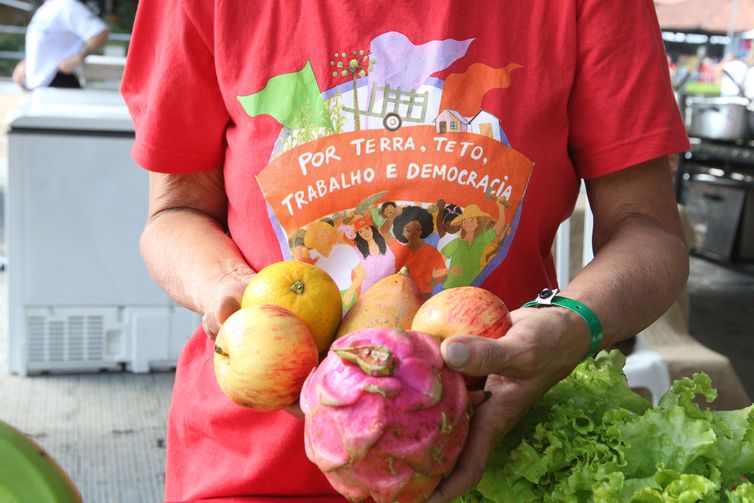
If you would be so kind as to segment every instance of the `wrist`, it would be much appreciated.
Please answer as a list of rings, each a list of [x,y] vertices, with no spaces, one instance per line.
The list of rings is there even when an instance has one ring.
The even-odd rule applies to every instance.
[[[566,378],[583,359],[588,350],[588,330],[583,320],[570,310],[554,306],[544,309],[521,308],[514,318],[520,320],[514,326],[518,323],[522,329],[531,329],[537,334],[536,339],[531,341],[532,346],[531,350],[545,357],[547,371],[559,379]]]
[[[202,298],[199,303],[201,307],[201,312],[205,313],[212,310],[217,306],[218,302],[222,302],[224,298],[231,297],[235,298],[240,304],[245,290],[249,282],[255,273],[251,268],[245,265],[238,265],[220,274],[212,284],[212,288],[207,288],[203,290]]]
[[[242,286],[241,295],[251,279],[256,273],[256,272],[246,265],[238,265],[229,270],[222,275],[218,281],[218,284],[231,285],[237,288]]]
[[[524,308],[559,308],[570,312],[580,318],[586,328],[588,345],[585,358],[593,357],[601,348],[603,341],[603,328],[601,323],[595,312],[587,306],[579,301],[562,295],[558,295],[558,290],[551,290],[546,288],[533,300],[524,304]],[[571,323],[575,322],[573,316],[569,316]]]
[[[572,310],[559,306],[553,306],[545,310],[559,316],[558,324],[562,329],[561,336],[559,340],[560,349],[566,360],[572,364],[571,367],[574,367],[584,359],[584,356],[588,354],[590,346],[590,333],[589,328],[583,319]]]

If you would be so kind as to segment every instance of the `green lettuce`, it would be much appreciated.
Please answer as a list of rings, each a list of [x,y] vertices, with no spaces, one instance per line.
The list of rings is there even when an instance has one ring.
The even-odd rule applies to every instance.
[[[749,482],[746,482],[736,487],[734,490],[727,493],[728,501],[730,503],[748,503],[754,500],[754,485]]]
[[[490,457],[484,476],[477,487],[455,501],[462,503],[595,502],[655,503],[732,502],[754,502],[754,488],[747,478],[754,478],[754,405],[737,411],[715,411],[697,406],[697,400],[713,401],[716,394],[709,377],[702,373],[676,381],[657,407],[629,388],[623,372],[625,357],[618,351],[602,352],[594,359],[583,362],[565,379],[556,385],[536,403]]]

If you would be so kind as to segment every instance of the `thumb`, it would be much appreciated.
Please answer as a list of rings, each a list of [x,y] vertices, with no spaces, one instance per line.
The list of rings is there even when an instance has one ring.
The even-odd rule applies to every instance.
[[[497,340],[476,336],[454,336],[443,341],[441,347],[442,356],[448,366],[454,370],[470,376],[486,376],[490,374],[501,374],[507,366],[509,360],[507,351],[501,346]]]

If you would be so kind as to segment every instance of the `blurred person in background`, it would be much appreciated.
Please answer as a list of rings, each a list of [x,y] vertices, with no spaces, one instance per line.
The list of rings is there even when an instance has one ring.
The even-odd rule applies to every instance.
[[[754,46],[748,52],[744,49],[740,50],[734,55],[722,64],[722,68],[721,87],[720,92],[721,96],[744,96],[748,98],[754,98]]]
[[[46,0],[34,14],[27,29],[25,43],[25,58],[18,63],[13,72],[13,80],[26,91],[41,87],[81,88],[81,84],[75,72],[83,63],[87,56],[99,50],[107,41],[109,34],[106,24],[79,0]]]
[[[715,62],[712,58],[704,57],[699,67],[699,82],[710,84],[715,83],[715,70],[716,66]]]

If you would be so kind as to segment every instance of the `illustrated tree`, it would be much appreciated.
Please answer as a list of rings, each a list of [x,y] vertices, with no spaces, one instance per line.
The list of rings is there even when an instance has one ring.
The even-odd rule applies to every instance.
[[[333,134],[339,134],[343,132],[345,127],[345,122],[346,120],[342,113],[344,107],[340,100],[340,94],[336,94],[334,97],[326,101],[326,104],[330,115],[330,119],[333,125]]]
[[[374,59],[368,51],[360,50],[354,50],[351,55],[346,52],[335,53],[334,58],[330,63],[334,68],[332,76],[351,77],[353,85],[354,130],[360,130],[360,118],[357,87],[357,79],[366,76],[368,72],[373,71]]]

